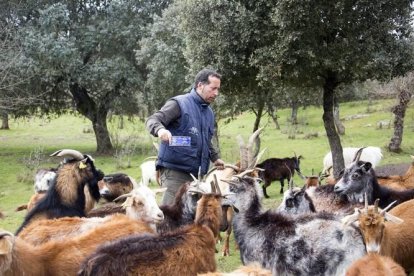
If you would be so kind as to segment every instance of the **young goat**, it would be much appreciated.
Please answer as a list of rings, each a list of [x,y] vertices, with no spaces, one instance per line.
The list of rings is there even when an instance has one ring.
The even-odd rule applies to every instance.
[[[88,195],[98,201],[100,197],[97,182],[103,178],[103,173],[96,170],[93,160],[90,156],[81,154],[80,152],[73,150],[61,150],[52,154],[52,156],[70,156],[70,160],[65,159],[65,161],[59,168],[55,179],[46,195],[26,216],[22,224],[17,231],[16,236],[32,219],[49,218],[55,218],[67,216],[85,216],[86,202],[91,201],[86,199],[85,193],[86,185],[89,189]]]
[[[380,212],[378,205],[378,198],[373,206],[368,207],[367,203],[364,209],[356,209],[355,214],[345,217],[343,220],[346,225],[356,221],[364,237],[367,251],[391,257],[407,271],[414,271],[414,234],[412,230],[414,226],[414,218],[412,214],[414,207],[414,200],[407,201],[399,205],[388,213],[387,210],[391,207],[392,203]],[[391,221],[388,223],[385,221]]]
[[[153,233],[152,229],[145,223],[133,220],[125,216],[114,219],[81,235],[74,237],[56,241],[52,241],[36,246],[34,246],[8,232],[0,231],[0,275],[9,276],[36,275],[48,276],[59,275],[65,276],[76,275],[82,261],[93,252],[100,245],[106,242],[136,233]]]
[[[303,156],[296,156],[296,153],[294,157],[286,158],[272,158],[268,159],[257,165],[257,167],[263,169],[263,171],[259,172],[259,177],[264,181],[263,188],[263,193],[266,198],[270,198],[267,194],[266,189],[273,181],[278,180],[280,181],[281,185],[280,193],[283,194],[284,184],[285,178],[289,182],[294,175],[294,171],[297,171],[299,175],[301,175],[300,168],[300,160]]]
[[[197,205],[196,218],[194,224],[183,227],[174,232],[165,233],[160,235],[134,235],[102,246],[94,253],[85,260],[78,275],[125,275],[129,274],[134,275],[195,275],[198,273],[216,271],[215,252],[215,239],[218,235],[222,209],[221,208],[221,194],[207,194],[202,196]]]
[[[333,215],[323,213],[309,214],[293,217],[272,211],[262,212],[260,201],[260,186],[253,178],[240,178],[239,181],[230,181],[230,192],[234,193],[234,205],[240,211],[234,215],[233,223],[235,236],[240,248],[240,255],[243,264],[257,262],[263,267],[272,271],[272,275],[343,275],[350,264],[366,253],[362,237],[357,229],[353,227],[344,227],[340,221]]]

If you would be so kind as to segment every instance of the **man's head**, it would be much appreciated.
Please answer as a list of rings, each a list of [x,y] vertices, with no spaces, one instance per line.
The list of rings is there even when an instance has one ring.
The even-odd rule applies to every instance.
[[[196,75],[195,82],[195,89],[200,96],[208,103],[212,103],[218,95],[220,87],[221,81],[221,75],[216,72],[216,71],[209,69],[203,69]]]

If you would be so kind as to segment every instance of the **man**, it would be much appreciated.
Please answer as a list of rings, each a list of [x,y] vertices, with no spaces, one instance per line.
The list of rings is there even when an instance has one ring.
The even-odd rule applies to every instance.
[[[209,105],[215,100],[219,93],[221,81],[221,75],[214,71],[209,69],[203,69],[196,75],[194,86],[190,92],[184,95],[180,95],[168,100],[162,108],[147,119],[146,124],[147,129],[152,135],[161,139],[156,167],[160,172],[160,177],[161,185],[167,188],[161,204],[172,204],[176,193],[181,185],[188,181],[192,181],[191,172],[196,178],[200,172],[202,176],[207,173],[210,161],[211,160],[218,169],[224,169],[224,163],[220,158],[211,141],[214,131],[214,113]]]

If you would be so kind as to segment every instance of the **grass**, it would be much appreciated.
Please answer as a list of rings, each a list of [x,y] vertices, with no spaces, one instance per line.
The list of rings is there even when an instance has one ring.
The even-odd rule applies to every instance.
[[[33,192],[33,178],[36,162],[30,163],[30,155],[37,151],[42,158],[37,167],[55,167],[61,159],[49,157],[52,152],[64,148],[73,148],[85,153],[91,153],[96,161],[96,166],[106,173],[124,172],[138,179],[140,178],[139,166],[146,157],[156,155],[151,142],[155,139],[149,136],[142,122],[136,119],[132,121],[125,120],[125,127],[119,130],[119,118],[114,118],[109,124],[112,140],[117,146],[121,146],[125,151],[118,151],[116,156],[99,156],[95,154],[96,143],[94,134],[86,131],[92,127],[87,119],[73,115],[67,115],[57,118],[44,119],[35,117],[10,121],[11,130],[0,130],[0,174],[2,178],[0,185],[0,209],[7,217],[0,221],[0,228],[14,232],[21,223],[25,213],[13,211],[18,205],[26,203]],[[267,148],[262,160],[272,157],[289,157],[295,154],[305,157],[301,162],[301,169],[305,175],[311,175],[312,169],[316,173],[322,169],[322,159],[330,149],[323,125],[321,108],[314,107],[299,110],[299,125],[293,127],[288,120],[290,110],[282,110],[278,112],[281,129],[276,131],[270,118],[264,117],[260,126],[265,127],[261,139],[261,148]],[[397,154],[388,152],[386,147],[393,132],[392,128],[377,128],[378,121],[388,121],[392,123],[393,117],[391,111],[394,100],[380,100],[368,105],[367,101],[345,103],[341,105],[341,118],[347,118],[359,114],[367,115],[361,118],[343,121],[347,133],[341,137],[342,146],[378,146],[382,148],[384,157],[380,164],[410,163],[410,155],[414,153],[414,111],[411,105],[406,113],[402,152]],[[254,117],[251,113],[244,113],[228,124],[219,123],[219,137],[222,155],[222,159],[229,163],[236,162],[239,154],[236,136],[240,134],[246,141],[252,130]],[[220,271],[231,271],[241,264],[238,251],[234,247],[234,241],[232,237],[229,257],[221,257],[221,252],[217,253],[217,260]],[[279,184],[274,183],[267,189],[271,199],[264,199],[264,208],[275,208],[280,201]],[[301,180],[295,175],[295,183],[301,186]],[[289,134],[296,139],[288,139]],[[128,155],[128,151],[134,153]]]

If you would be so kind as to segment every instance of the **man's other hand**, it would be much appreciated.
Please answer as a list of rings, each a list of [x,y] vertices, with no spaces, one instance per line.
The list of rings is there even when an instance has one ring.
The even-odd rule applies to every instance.
[[[217,159],[214,163],[214,166],[219,170],[223,170],[224,168],[224,163],[221,159]]]

